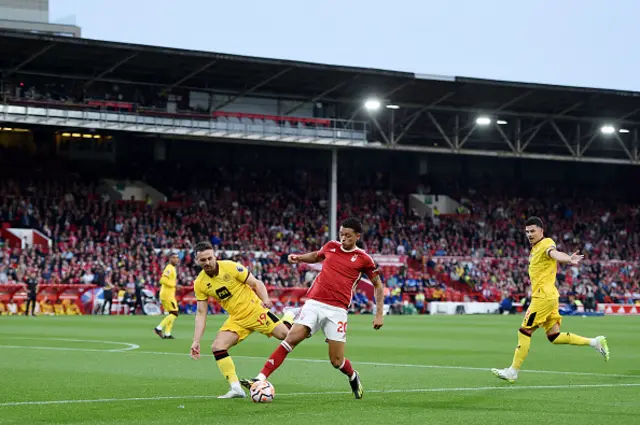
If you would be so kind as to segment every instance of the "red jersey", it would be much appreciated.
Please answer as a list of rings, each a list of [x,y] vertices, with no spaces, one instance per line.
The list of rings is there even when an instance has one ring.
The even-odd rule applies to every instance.
[[[364,273],[371,279],[379,274],[373,259],[363,250],[358,248],[348,251],[344,250],[340,242],[330,241],[318,251],[318,256],[324,260],[322,270],[313,283],[307,293],[308,298],[336,307],[347,309],[351,302],[353,291]]]

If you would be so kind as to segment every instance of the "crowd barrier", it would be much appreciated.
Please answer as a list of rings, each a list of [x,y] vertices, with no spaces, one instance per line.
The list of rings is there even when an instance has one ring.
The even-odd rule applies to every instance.
[[[38,292],[35,300],[39,303],[49,303],[54,305],[63,302],[76,304],[82,314],[97,314],[101,312],[104,298],[103,289],[95,285],[47,284],[38,285]],[[5,284],[0,286],[0,311],[11,311],[13,303],[17,306],[16,313],[23,312],[22,305],[26,303],[28,295],[25,284]],[[294,288],[268,287],[270,298],[273,303],[293,304],[302,305],[306,300],[304,296],[309,288]],[[158,288],[147,287],[142,292],[142,303],[147,314],[161,314],[159,303],[154,302]],[[176,299],[181,307],[190,306],[195,306],[196,302],[195,294],[190,286],[179,286],[176,290]],[[125,290],[119,290],[114,296],[111,310],[111,314],[125,314],[129,313],[129,307],[123,302]],[[211,312],[219,312],[221,308],[215,301],[210,301]]]
[[[597,307],[597,311],[606,315],[636,315],[640,314],[640,305],[626,304],[600,303]]]
[[[498,312],[499,308],[499,303],[495,302],[429,302],[427,308],[428,312],[432,315],[436,315],[475,314],[493,314]]]
[[[60,303],[72,303],[78,306],[82,314],[88,314],[95,313],[103,303],[103,290],[95,285],[45,284],[38,286],[37,302]],[[482,314],[494,314],[498,312],[500,305],[496,302],[476,302],[434,301],[427,303],[427,311],[433,315]],[[306,300],[307,287],[284,288],[280,287],[268,287],[271,300],[275,305],[302,305]],[[14,303],[19,306],[25,303],[27,299],[26,284],[5,284],[0,286],[0,304],[5,308],[10,303]],[[640,304],[629,304],[599,303],[596,308],[597,313],[608,315],[640,315]],[[176,298],[181,306],[195,306],[196,300],[193,290],[188,286],[177,287]],[[129,310],[123,305],[122,300],[124,291],[120,290],[118,295],[114,293],[112,313],[117,314],[126,314]],[[152,304],[156,297],[157,288],[145,288],[143,292],[143,302],[145,306]],[[369,281],[361,281],[358,288],[363,290],[369,299],[373,300],[373,288]],[[211,312],[220,312],[220,306],[214,301],[210,301]],[[150,308],[149,314],[161,314],[159,307],[155,310]],[[581,305],[576,312],[581,314],[585,311]],[[567,305],[562,304],[560,309],[568,309]],[[518,306],[517,312],[521,312],[521,306]]]

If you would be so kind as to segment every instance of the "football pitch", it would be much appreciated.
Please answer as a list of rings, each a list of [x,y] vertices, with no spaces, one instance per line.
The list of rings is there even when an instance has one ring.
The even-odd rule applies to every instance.
[[[640,419],[640,338],[640,317],[564,318],[563,330],[587,336],[607,335],[612,354],[609,364],[591,347],[552,346],[541,331],[534,336],[529,356],[515,385],[495,379],[489,368],[510,366],[521,316],[387,316],[384,329],[376,332],[371,327],[372,316],[350,316],[347,354],[362,377],[365,393],[363,400],[354,400],[345,377],[329,364],[323,336],[319,335],[301,344],[270,379],[277,391],[272,404],[254,404],[248,399],[219,400],[215,398],[229,389],[221,376],[208,347],[224,316],[210,316],[202,344],[204,357],[196,362],[188,356],[193,330],[193,316],[180,316],[174,328],[175,340],[161,340],[152,331],[159,317],[4,317],[0,318],[0,424],[244,424],[287,424],[291,423],[318,424],[489,424],[516,423],[565,424],[637,424]],[[230,351],[240,377],[254,377],[278,342],[255,334]]]

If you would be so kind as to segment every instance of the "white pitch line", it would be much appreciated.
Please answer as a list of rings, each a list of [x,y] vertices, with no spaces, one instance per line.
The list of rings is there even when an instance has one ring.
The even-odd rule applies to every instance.
[[[145,351],[141,351],[133,349],[111,350],[80,348],[46,347],[28,346],[0,345],[0,348],[50,350],[100,352],[157,355],[163,355],[189,357],[187,353]],[[477,371],[490,371],[491,368],[442,365],[406,364],[368,362],[354,361],[355,365],[362,365],[388,367],[417,368],[430,369],[447,369]],[[589,376],[594,377],[619,378],[640,378],[640,375],[617,374],[586,372],[559,371],[543,370],[522,370],[519,372],[559,375]],[[329,360],[288,357],[287,361],[311,363],[328,363]],[[265,361],[267,357],[247,356],[232,356],[236,359],[261,360]]]
[[[459,370],[482,371],[491,371],[491,368],[472,367],[462,366],[436,365],[383,363],[362,361],[353,360],[354,365],[382,366],[387,367],[419,368],[432,369],[450,369]],[[569,375],[620,378],[640,378],[640,375],[614,374],[587,372],[557,371],[541,370],[522,370],[519,372],[565,375]],[[303,358],[287,357],[287,361],[293,361],[311,363],[328,363],[328,360],[318,359],[307,359]],[[131,353],[146,354],[165,355],[190,356],[187,354],[168,352],[135,351]],[[266,361],[267,357],[248,356],[236,355],[238,356],[231,356],[235,359],[261,360]]]
[[[65,351],[72,351],[95,352],[113,353],[118,352],[124,352],[124,350],[115,350],[93,349],[81,349],[62,347],[54,347],[32,346],[20,346],[4,345],[0,345],[0,348],[19,349],[27,349],[42,350]]]
[[[390,367],[418,368],[437,369],[451,369],[462,370],[485,371],[490,371],[491,368],[472,367],[462,366],[436,365],[410,364],[403,364],[385,363],[354,361],[353,363],[357,365],[383,366]],[[586,372],[556,371],[540,370],[520,370],[519,372],[552,374],[567,375],[577,375],[586,376],[605,377],[640,378],[640,375],[611,374]],[[295,361],[321,363],[329,362],[326,360],[291,358],[287,357],[287,361]],[[241,356],[234,356],[234,358],[255,359],[260,359],[266,361],[267,357]]]
[[[640,383],[621,383],[617,384],[589,384],[567,385],[533,386],[501,386],[479,387],[468,387],[405,389],[388,389],[368,390],[364,393],[427,393],[460,392],[501,391],[528,390],[578,389],[640,387]],[[39,405],[85,404],[92,403],[124,402],[135,401],[189,400],[196,399],[217,399],[217,396],[207,395],[194,395],[190,396],[169,396],[147,397],[117,398],[86,399],[76,400],[25,401],[17,402],[8,402],[0,403],[0,407],[7,407]],[[326,392],[305,392],[276,394],[281,397],[295,396],[342,395],[351,394],[350,392],[340,391],[328,391]]]
[[[57,341],[72,342],[93,343],[97,343],[113,345],[123,345],[126,347],[117,349],[110,350],[90,349],[93,351],[120,352],[128,351],[133,350],[140,348],[137,344],[113,341],[92,340],[76,339],[60,338],[38,337],[23,337],[21,336],[17,337],[11,336],[7,339],[30,340],[42,340]],[[34,346],[29,348],[35,348]],[[53,346],[52,349],[56,349]]]

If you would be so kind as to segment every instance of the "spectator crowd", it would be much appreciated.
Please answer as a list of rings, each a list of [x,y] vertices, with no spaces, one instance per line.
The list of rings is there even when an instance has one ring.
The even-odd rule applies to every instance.
[[[0,238],[0,284],[22,282],[33,271],[40,283],[115,285],[122,288],[132,284],[155,287],[170,252],[178,252],[181,262],[178,269],[179,285],[190,285],[198,272],[192,249],[199,240],[210,239],[222,258],[239,260],[268,285],[279,287],[309,287],[317,272],[308,267],[288,265],[287,254],[317,249],[329,239],[327,192],[311,173],[298,171],[292,183],[275,174],[269,176],[221,169],[217,172],[228,177],[205,188],[178,189],[163,186],[169,202],[152,205],[144,202],[112,201],[98,191],[98,184],[67,175],[49,181],[19,177],[0,179],[0,222],[9,227],[38,229],[52,240],[51,250],[11,248]],[[529,249],[522,227],[525,217],[538,214],[548,225],[548,233],[563,251],[581,250],[588,260],[578,266],[560,268],[557,282],[563,297],[591,297],[600,302],[631,302],[640,299],[638,268],[640,261],[640,220],[638,204],[567,195],[549,189],[525,194],[493,188],[454,187],[443,189],[465,206],[463,213],[422,218],[408,208],[408,194],[369,189],[342,192],[339,201],[339,219],[355,214],[365,223],[364,242],[369,253],[407,257],[407,266],[383,268],[388,300],[396,305],[407,292],[420,312],[428,299],[445,299],[453,287],[477,299],[498,301],[507,296],[524,297],[528,292],[527,260]],[[361,292],[355,295],[354,309],[366,311],[371,302]]]

